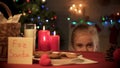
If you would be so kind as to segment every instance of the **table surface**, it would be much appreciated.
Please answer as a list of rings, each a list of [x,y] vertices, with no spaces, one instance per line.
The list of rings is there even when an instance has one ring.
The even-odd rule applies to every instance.
[[[55,66],[42,66],[38,64],[7,64],[7,62],[0,62],[0,68],[117,68],[117,64],[114,62],[106,61],[105,59],[105,55],[103,53],[97,52],[78,52],[80,53],[86,58],[91,59],[97,61],[98,61],[98,63],[92,64],[77,64],[69,65]]]

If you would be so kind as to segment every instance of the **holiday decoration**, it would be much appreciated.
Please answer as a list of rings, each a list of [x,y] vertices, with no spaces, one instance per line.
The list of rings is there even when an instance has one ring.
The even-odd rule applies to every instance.
[[[69,17],[67,17],[67,20],[70,24],[72,28],[79,24],[87,24],[91,26],[95,26],[98,32],[102,31],[101,30],[101,28],[96,24],[98,23],[95,23],[89,20],[89,16],[86,16],[85,19],[78,18],[77,20],[74,20]]]
[[[95,23],[89,20],[89,16],[85,16],[85,18],[81,18],[73,19],[71,17],[67,17],[67,21],[71,24],[71,27],[73,27],[79,24],[87,24],[93,26],[97,23]]]
[[[114,13],[108,16],[102,16],[101,18],[101,22],[103,26],[107,27],[111,27],[116,24],[120,23],[120,13],[119,12],[115,12],[117,13]]]
[[[50,49],[49,43],[50,31],[49,30],[45,30],[45,26],[43,26],[43,30],[39,30],[38,33],[38,50],[49,51]]]
[[[74,5],[70,6],[70,10],[72,13],[81,14],[83,13],[83,5],[81,4],[77,5],[73,4]]]
[[[22,14],[19,21],[21,24],[21,34],[25,34],[24,31],[24,24],[30,24],[28,23],[32,24],[36,24],[36,48],[39,48],[39,45],[37,45],[41,42],[39,42],[40,38],[38,41],[39,36],[38,38],[39,34],[39,30],[42,30],[42,27],[45,26],[46,30],[49,30],[50,31],[50,35],[54,30],[55,32],[56,30],[57,34],[61,35],[61,33],[59,29],[58,29],[56,25],[57,23],[56,24],[57,17],[56,13],[54,11],[50,11],[48,7],[45,6],[46,3],[47,5],[47,1],[45,0],[20,0],[16,1],[17,0],[13,1],[14,3],[14,4],[18,10],[20,14],[21,13]]]
[[[20,19],[21,24],[24,25],[26,23],[32,23],[36,24],[36,26],[38,30],[43,28],[42,27],[44,24],[46,27],[46,29],[50,29],[48,30],[53,31],[56,29],[56,25],[55,27],[57,17],[55,13],[56,12],[50,11],[49,10],[45,5],[47,3],[46,0],[24,0],[26,1],[22,0],[17,0],[19,1],[14,1],[14,5],[19,9],[20,13],[22,13],[22,15]],[[23,27],[22,25],[21,32],[25,33],[23,31]]]
[[[0,13],[0,23],[5,23],[7,20],[2,13],[1,11]]]
[[[50,35],[50,31],[49,30],[45,30],[45,26],[43,26],[43,30],[39,30],[38,33],[38,50],[43,51],[47,51],[51,50],[54,51],[58,51],[60,46],[60,36],[58,35],[56,35],[56,31],[54,31],[54,35]]]
[[[50,47],[52,51],[59,51],[60,47],[60,36],[58,35],[56,35],[56,30],[55,32],[54,30],[53,35],[50,36]]]
[[[43,54],[40,59],[39,62],[40,65],[47,66],[51,65],[51,60],[48,55],[49,54]]]
[[[115,21],[113,19],[108,16],[102,16],[101,18],[102,22],[102,25],[105,27],[110,27],[114,25],[115,23]]]
[[[118,40],[117,42],[120,30],[120,23],[119,22],[120,16],[118,11],[117,13],[111,16],[111,19],[114,19],[112,20],[116,22],[110,27],[109,26],[110,32],[110,36],[109,40],[110,44],[114,44],[117,45],[118,43]],[[120,45],[118,45],[118,46],[119,46]]]
[[[22,14],[17,14],[13,16],[10,16],[7,21],[7,23],[12,23],[10,22],[14,23],[18,23],[20,18]]]
[[[0,55],[0,59],[2,57],[3,58],[7,58],[7,52],[8,48],[7,50],[8,46],[8,37],[15,37],[20,35],[20,30],[21,24],[17,22],[19,21],[13,22],[16,20],[13,20],[10,22],[8,24],[7,20],[8,22],[7,18],[6,20],[3,14],[1,14],[0,16],[0,20],[1,19],[5,21],[1,21],[0,24],[0,50],[1,48],[0,52],[1,51]],[[7,5],[1,2],[0,1],[0,5],[2,5],[5,9],[9,17],[13,16],[12,15],[10,10]],[[18,17],[17,20],[19,19]],[[16,18],[15,16],[14,18]]]
[[[32,64],[33,52],[33,38],[19,37],[9,37],[8,40],[8,63],[11,64]]]

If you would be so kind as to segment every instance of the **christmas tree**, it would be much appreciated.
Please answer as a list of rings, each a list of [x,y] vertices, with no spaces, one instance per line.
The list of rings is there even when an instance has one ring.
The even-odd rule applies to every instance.
[[[56,23],[56,19],[57,17],[55,13],[56,12],[50,11],[49,10],[45,5],[46,4],[46,0],[13,0],[14,4],[16,7],[17,8],[18,8],[19,13],[22,13],[22,15],[20,19],[20,22],[22,26],[21,25],[21,29],[22,27],[21,32],[24,32],[23,29],[24,24],[28,23],[32,23],[37,25],[36,26],[39,31],[40,28],[41,30],[43,25],[46,26],[46,29],[50,30],[52,33],[55,29],[56,31],[56,25],[55,27]]]
[[[44,6],[47,4],[46,0],[13,0],[14,5],[17,9],[17,10],[18,13],[22,13],[22,15],[20,19],[21,27],[21,34],[24,33],[24,24],[31,23],[36,24],[37,31],[38,30],[44,29],[43,28],[44,25],[45,27],[45,29],[50,30],[50,31],[52,35],[55,30],[56,32],[56,34],[60,35],[60,43],[61,45],[64,44],[63,37],[62,38],[62,33],[57,26],[57,21],[56,23],[57,18],[56,13],[53,11],[51,11],[47,8],[49,7]],[[39,35],[36,35],[36,46],[38,42],[37,39],[38,41],[37,37],[38,38],[37,36]]]

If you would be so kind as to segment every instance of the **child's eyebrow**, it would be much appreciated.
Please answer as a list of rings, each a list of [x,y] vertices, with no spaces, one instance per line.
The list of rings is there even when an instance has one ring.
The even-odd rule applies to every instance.
[[[93,44],[93,42],[89,42],[85,45]],[[81,43],[77,43],[77,45],[84,45]]]
[[[90,43],[86,43],[89,44],[93,44],[93,42],[88,42]]]

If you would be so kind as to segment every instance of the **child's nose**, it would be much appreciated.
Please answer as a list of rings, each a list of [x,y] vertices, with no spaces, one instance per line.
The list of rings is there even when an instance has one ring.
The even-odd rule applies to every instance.
[[[82,51],[88,51],[88,49],[85,45],[82,49]]]

